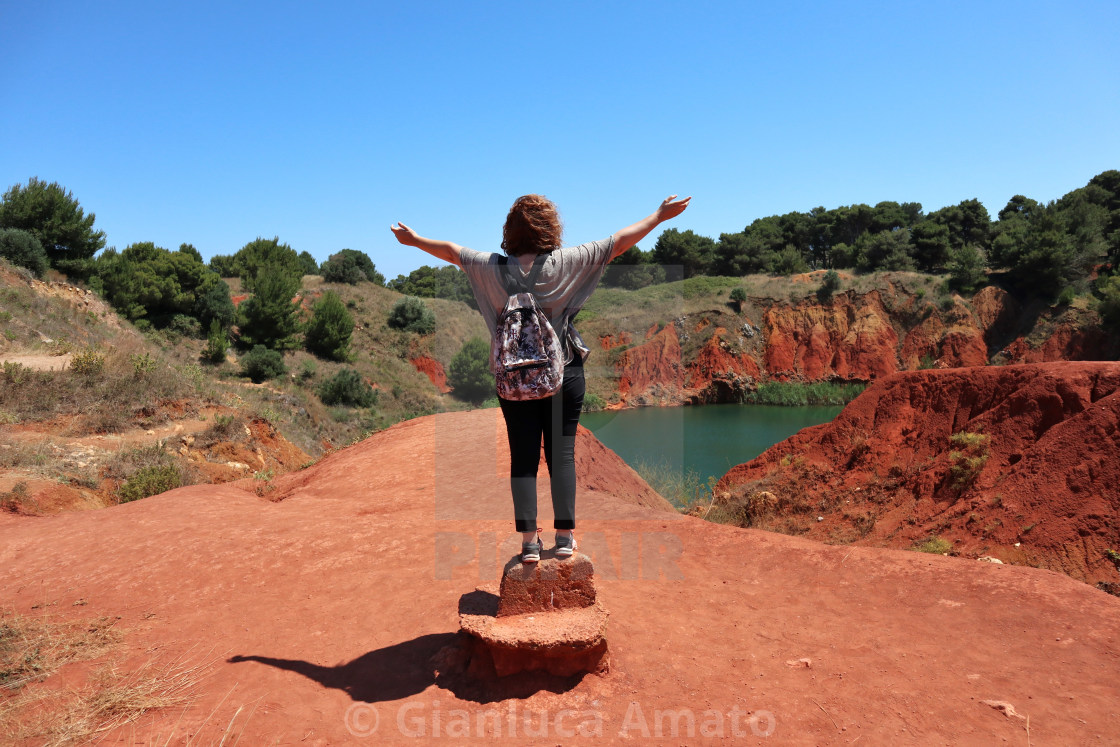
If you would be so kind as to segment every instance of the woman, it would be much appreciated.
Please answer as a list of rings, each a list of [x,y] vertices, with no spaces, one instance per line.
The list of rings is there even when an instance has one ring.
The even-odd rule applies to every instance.
[[[571,557],[577,547],[574,534],[576,481],[574,463],[574,443],[585,390],[583,363],[588,354],[571,321],[593,292],[607,264],[642,240],[655,226],[684,212],[692,197],[679,200],[670,195],[652,214],[603,240],[561,249],[562,226],[555,205],[544,196],[532,194],[516,199],[504,224],[502,247],[508,257],[509,269],[502,255],[471,250],[450,242],[423,238],[401,222],[390,228],[400,244],[416,247],[438,258],[460,266],[467,274],[480,310],[494,336],[496,321],[511,293],[504,278],[507,271],[528,279],[540,254],[548,255],[539,266],[532,292],[560,338],[566,356],[562,389],[546,399],[518,401],[499,399],[506,426],[511,458],[510,474],[516,530],[522,534],[522,562],[536,562],[540,559],[541,542],[537,525],[536,475],[543,436],[553,502],[556,556]]]

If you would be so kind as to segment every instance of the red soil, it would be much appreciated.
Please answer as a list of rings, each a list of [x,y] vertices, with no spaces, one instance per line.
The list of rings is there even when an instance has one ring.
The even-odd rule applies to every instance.
[[[441,363],[430,356],[423,355],[411,359],[411,363],[417,371],[426,375],[435,387],[442,393],[447,393],[452,390],[447,384],[447,379],[445,371]]]
[[[504,430],[494,409],[409,420],[274,482],[285,500],[271,503],[233,483],[191,487],[105,510],[39,518],[0,516],[0,605],[26,615],[39,603],[60,617],[121,616],[127,667],[151,660],[213,661],[188,708],[157,711],[108,735],[106,741],[210,744],[239,735],[243,744],[402,743],[419,723],[451,744],[466,713],[470,735],[500,732],[499,744],[535,742],[517,717],[548,718],[546,743],[582,741],[575,726],[583,720],[591,741],[613,743],[673,735],[670,710],[682,712],[672,744],[722,741],[767,744],[1026,744],[1026,722],[984,702],[1005,702],[1029,719],[1033,744],[1105,744],[1120,731],[1120,600],[1053,572],[891,550],[829,546],[794,537],[717,525],[636,504],[620,484],[627,471],[606,453],[580,466],[581,549],[594,559],[599,596],[609,612],[610,673],[564,680],[526,674],[487,684],[448,675],[437,657],[457,640],[459,598],[481,582],[494,582],[519,541],[511,532]],[[542,525],[548,526],[547,480],[541,477]],[[607,489],[589,489],[590,469]]]
[[[728,491],[733,504],[765,491],[774,511],[771,517],[759,512],[759,525],[830,541],[905,548],[934,535],[953,541],[955,550],[965,555],[989,555],[1005,561],[1047,567],[1091,583],[1120,581],[1120,574],[1106,552],[1120,547],[1120,363],[1059,363],[903,373],[875,383],[829,424],[805,430],[726,474],[717,490]],[[961,432],[983,433],[989,439],[980,451],[988,455],[974,478],[958,481],[951,468],[971,454],[965,445],[951,443],[950,437]]]

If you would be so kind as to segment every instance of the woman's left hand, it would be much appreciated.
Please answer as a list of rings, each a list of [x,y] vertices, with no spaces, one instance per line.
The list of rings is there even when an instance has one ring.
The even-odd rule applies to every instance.
[[[412,229],[400,222],[389,228],[400,243],[407,246],[418,246],[419,235]]]

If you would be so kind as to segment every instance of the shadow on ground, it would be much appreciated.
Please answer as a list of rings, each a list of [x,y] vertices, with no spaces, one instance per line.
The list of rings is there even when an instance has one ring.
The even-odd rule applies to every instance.
[[[230,663],[254,662],[298,673],[326,687],[344,691],[355,701],[374,703],[400,700],[420,694],[434,685],[453,694],[459,699],[480,703],[489,703],[515,698],[524,698],[543,690],[562,694],[575,687],[585,676],[559,677],[541,672],[528,672],[501,678],[474,678],[466,674],[468,648],[459,632],[426,635],[369,652],[345,664],[325,666],[298,659],[287,659],[255,655],[235,655],[226,661]]]

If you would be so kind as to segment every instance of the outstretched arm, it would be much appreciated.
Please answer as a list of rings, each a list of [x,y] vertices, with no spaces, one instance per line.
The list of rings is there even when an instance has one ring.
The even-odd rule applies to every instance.
[[[613,234],[614,242],[611,259],[613,260],[634,246],[659,224],[680,215],[688,206],[691,196],[680,200],[676,200],[677,195],[672,195],[663,201],[656,211],[649,216]]]
[[[462,247],[452,242],[430,239],[419,236],[415,231],[399,221],[395,226],[391,226],[391,230],[400,244],[418,248],[438,258],[461,267],[460,254]]]

